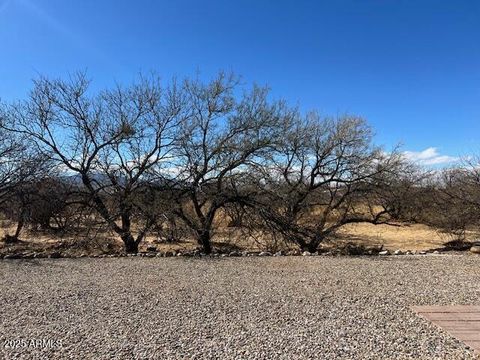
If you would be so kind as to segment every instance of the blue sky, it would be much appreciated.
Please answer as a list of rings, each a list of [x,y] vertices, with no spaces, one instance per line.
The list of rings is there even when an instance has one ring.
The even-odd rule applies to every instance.
[[[222,69],[237,72],[248,83],[269,84],[275,97],[282,97],[306,110],[317,109],[324,115],[356,114],[365,117],[375,128],[377,142],[388,147],[400,142],[410,157],[424,164],[447,164],[452,158],[480,151],[480,2],[454,0],[368,1],[288,1],[244,0],[232,1],[186,0],[164,1],[88,0],[76,1],[54,0],[0,0],[0,97],[5,100],[24,97],[31,85],[31,79],[40,74],[62,76],[77,70],[87,70],[96,87],[109,86],[116,81],[129,82],[141,71],[155,71],[164,77],[192,75],[198,71],[207,78]]]

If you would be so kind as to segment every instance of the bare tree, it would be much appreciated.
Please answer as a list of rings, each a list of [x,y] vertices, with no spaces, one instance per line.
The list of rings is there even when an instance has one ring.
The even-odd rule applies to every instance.
[[[392,220],[400,222],[404,222],[417,223],[426,222],[426,215],[431,212],[432,203],[434,195],[433,172],[422,168],[406,160],[398,163],[396,171],[381,172],[375,176],[375,186],[372,193],[374,197],[374,203],[385,211]]]
[[[6,121],[4,108],[2,108],[0,114],[0,204],[7,200],[12,194],[12,190],[21,182],[30,180],[35,173],[34,160],[30,153],[29,153],[26,145],[21,138],[5,130],[1,127]]]
[[[350,223],[366,222],[377,223],[385,221],[386,211],[377,209],[371,201],[372,193],[380,174],[394,171],[401,158],[395,153],[388,155],[372,145],[372,131],[363,119],[355,117],[345,117],[338,119],[320,119],[318,115],[311,113],[304,119],[297,119],[285,133],[284,139],[273,154],[268,166],[259,168],[259,175],[264,190],[252,214],[258,214],[273,232],[280,234],[288,241],[295,243],[303,250],[314,252],[325,239],[332,237],[339,228]]]
[[[28,100],[11,105],[7,111],[5,129],[28,138],[36,146],[37,150],[53,162],[57,169],[79,180],[89,202],[113,232],[121,238],[127,252],[137,252],[139,244],[155,222],[142,207],[142,202],[136,201],[138,192],[144,189],[145,184],[163,181],[162,168],[167,167],[175,141],[177,128],[184,116],[182,93],[174,82],[169,86],[163,88],[157,78],[142,78],[136,83],[125,88],[118,86],[112,90],[106,90],[96,95],[89,93],[89,82],[84,74],[77,74],[66,81],[43,78],[36,80]],[[132,217],[134,213],[147,215],[132,228]]]
[[[188,119],[182,126],[179,149],[177,155],[179,178],[175,212],[192,231],[198,243],[207,254],[212,251],[211,241],[215,228],[214,221],[218,211],[230,204],[248,202],[252,195],[251,190],[247,185],[251,176],[250,170],[254,164],[261,162],[281,132],[281,123],[292,114],[282,102],[269,102],[267,89],[256,87],[240,96],[235,96],[239,86],[238,79],[234,76],[221,73],[216,79],[206,84],[196,81],[188,81],[185,86],[188,94],[188,107],[192,110]]]
[[[18,234],[23,224],[27,223],[37,230],[57,232],[64,232],[70,227],[77,218],[74,213],[78,213],[78,207],[74,208],[74,204],[79,202],[75,195],[78,186],[69,182],[68,179],[54,176],[54,174],[46,174],[46,175],[17,187],[13,191],[14,193],[9,204],[11,215],[15,216],[19,218],[17,232]]]
[[[432,210],[427,220],[429,224],[452,236],[453,240],[460,241],[465,241],[467,230],[472,230],[476,228],[480,225],[479,217],[480,211],[480,161],[477,157],[463,161],[464,162],[457,167],[445,169],[437,176],[436,180],[434,196],[431,197],[430,205]]]
[[[14,235],[6,234],[5,239],[10,242],[17,241],[24,224],[26,216],[25,203],[29,197],[26,189],[28,184],[44,175],[48,170],[44,157],[32,150],[25,138],[14,133],[5,130],[3,127],[6,121],[6,110],[3,104],[0,113],[0,209],[7,215],[14,213],[17,221],[17,227]],[[13,203],[13,199],[18,201]]]

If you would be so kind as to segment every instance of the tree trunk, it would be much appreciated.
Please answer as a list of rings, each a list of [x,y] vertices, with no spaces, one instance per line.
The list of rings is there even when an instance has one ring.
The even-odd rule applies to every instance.
[[[15,234],[11,237],[11,241],[15,242],[18,241],[19,237],[24,226],[27,213],[25,209],[22,209],[21,213],[19,215],[16,229]]]
[[[312,240],[307,243],[304,243],[304,246],[302,246],[302,251],[307,251],[311,253],[315,253],[318,249],[318,247],[323,241],[325,236],[317,235]]]
[[[19,218],[18,221],[15,233],[14,235],[15,239],[18,239],[22,230],[24,226],[25,218],[23,213],[22,213]]]
[[[121,236],[122,240],[124,243],[125,251],[128,253],[137,253],[138,251],[139,244],[135,240],[133,236],[129,233],[127,233]]]
[[[126,253],[138,253],[139,241],[136,241],[131,232],[131,206],[130,206],[124,202],[121,202],[120,207],[120,213],[122,224],[122,230],[121,237],[124,243]]]
[[[315,241],[313,241],[309,243],[306,249],[306,251],[309,251],[311,253],[315,253],[317,251],[318,247],[319,244]]]
[[[198,234],[198,241],[201,246],[202,246],[203,250],[206,254],[211,254],[212,250],[211,240],[211,236],[210,231],[206,230],[204,230]]]
[[[16,243],[19,241],[19,237],[22,229],[23,229],[25,221],[25,217],[23,211],[19,216],[18,220],[16,230],[14,234],[12,235],[6,234],[3,238],[5,242],[9,244],[12,243]]]

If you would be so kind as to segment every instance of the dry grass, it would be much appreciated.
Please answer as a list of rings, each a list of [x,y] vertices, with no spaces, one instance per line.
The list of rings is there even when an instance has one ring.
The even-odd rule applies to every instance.
[[[366,246],[381,246],[389,250],[427,250],[440,248],[453,238],[425,225],[417,224],[375,225],[366,223],[346,225],[338,234],[338,244],[349,242]],[[74,254],[79,253],[102,253],[121,250],[122,244],[113,234],[105,233],[98,234],[97,239],[89,239],[79,236],[74,238],[66,236],[62,237],[45,233],[33,232],[26,230],[21,235],[22,242],[15,245],[7,245],[0,241],[0,253],[9,252],[13,249],[39,251],[43,249],[52,250],[61,250],[62,252]],[[255,241],[245,238],[238,229],[233,228],[221,227],[214,237],[215,246],[227,249],[272,250],[272,245],[266,241]],[[159,242],[157,236],[147,236],[141,247],[141,251],[153,245],[160,251],[175,250],[189,250],[197,247],[196,243],[191,239],[176,243]],[[3,221],[0,226],[0,239],[7,233],[13,234],[15,228],[15,224]],[[467,235],[467,240],[474,240],[478,234],[472,232]],[[279,245],[278,249],[286,249],[285,245]]]
[[[398,249],[403,250],[427,250],[441,247],[445,243],[453,239],[450,236],[428,226],[421,224],[412,224],[384,225],[376,225],[365,223],[359,224],[350,224],[340,231],[342,238],[357,242],[364,245],[383,245],[384,249],[394,250]]]

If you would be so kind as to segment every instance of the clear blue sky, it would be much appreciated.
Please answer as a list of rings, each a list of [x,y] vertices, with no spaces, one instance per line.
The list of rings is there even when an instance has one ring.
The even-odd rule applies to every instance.
[[[31,85],[31,79],[38,74],[61,76],[77,70],[86,70],[98,87],[108,86],[115,81],[131,81],[139,71],[154,70],[164,77],[191,75],[198,69],[206,78],[221,69],[236,71],[246,81],[270,85],[275,96],[286,98],[292,104],[299,104],[304,109],[317,109],[325,115],[352,113],[365,116],[375,128],[378,142],[390,146],[400,141],[413,158],[424,158],[426,163],[448,162],[450,156],[464,155],[480,149],[480,1],[421,1],[353,1],[273,1],[257,0],[241,1],[178,0],[166,1],[88,0],[76,1],[54,0],[0,0],[0,97],[6,100],[23,97]]]

